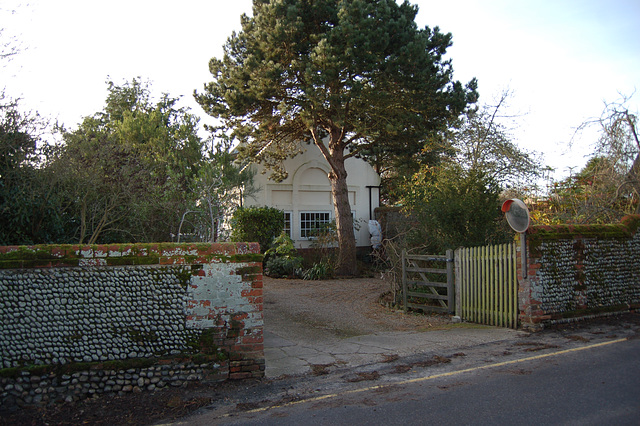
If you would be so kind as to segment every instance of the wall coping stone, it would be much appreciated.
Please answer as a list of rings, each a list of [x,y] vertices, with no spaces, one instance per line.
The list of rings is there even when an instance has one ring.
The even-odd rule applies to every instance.
[[[260,253],[259,243],[137,243],[129,244],[82,245],[75,244],[20,246],[0,246],[0,269],[21,269],[62,267],[148,265],[195,264],[229,262],[261,262],[263,257]]]

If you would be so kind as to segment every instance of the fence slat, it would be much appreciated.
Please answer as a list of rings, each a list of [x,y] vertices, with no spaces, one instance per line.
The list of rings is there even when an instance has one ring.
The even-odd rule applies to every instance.
[[[407,285],[414,285],[420,287],[433,287],[444,288],[448,288],[448,284],[446,283],[429,281],[421,280],[415,280],[407,279]]]
[[[455,253],[456,261],[456,294],[461,300],[457,301],[456,313],[464,320],[497,326],[517,328],[517,288],[515,243],[507,244],[490,246],[458,249]]]
[[[454,252],[454,272],[455,280],[454,284],[455,300],[455,305],[454,303],[455,311],[455,315],[460,316],[461,314],[461,293],[462,289],[460,256],[459,255],[459,249]]]
[[[499,326],[504,327],[506,326],[506,321],[504,299],[505,292],[507,289],[504,284],[506,284],[503,271],[505,263],[504,261],[500,261],[498,266],[499,284],[498,283],[499,293],[498,307],[499,315]],[[505,244],[499,246],[497,253],[499,259],[504,259],[504,254]]]
[[[490,285],[491,289],[490,295],[491,301],[491,312],[490,314],[491,318],[490,325],[497,325],[497,319],[498,311],[496,302],[498,298],[497,279],[496,269],[497,263],[496,246],[489,246],[488,249],[490,253],[490,257],[489,261],[491,269]]]
[[[480,284],[482,292],[482,312],[481,319],[482,323],[487,324],[487,280],[488,282],[487,273],[487,268],[486,255],[487,247],[485,246],[480,248],[481,255],[480,258],[481,262],[482,278]]]
[[[447,269],[435,268],[422,268],[414,266],[407,266],[406,269],[407,272],[419,272],[426,273],[445,274],[448,272]],[[413,259],[412,256],[411,259]]]
[[[442,295],[429,293],[425,293],[408,291],[408,296],[421,298],[433,300],[444,300],[444,301],[448,300],[449,296],[447,295]],[[449,308],[446,305],[442,307],[445,308]]]
[[[518,296],[517,273],[517,269],[516,265],[517,257],[515,244],[511,247],[512,253],[512,262],[510,262],[511,273],[512,275],[511,280],[514,284],[512,288],[512,311],[511,316],[513,323],[512,328],[516,328],[518,319]]]

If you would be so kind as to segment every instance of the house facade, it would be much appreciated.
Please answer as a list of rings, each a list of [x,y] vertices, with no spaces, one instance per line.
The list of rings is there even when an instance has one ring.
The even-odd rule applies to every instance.
[[[330,183],[328,176],[330,168],[315,144],[303,147],[304,152],[285,162],[285,169],[288,173],[288,178],[280,182],[269,180],[269,170],[265,175],[263,166],[255,164],[251,166],[256,172],[254,179],[254,187],[258,190],[255,194],[244,198],[244,206],[268,206],[282,210],[285,214],[285,230],[295,243],[296,248],[308,248],[312,246],[314,230],[321,224],[333,222],[335,215]],[[380,177],[368,163],[361,159],[351,158],[344,161],[348,175],[347,180],[349,199],[354,220],[356,243],[358,247],[371,246],[368,223],[370,219],[374,219],[374,209],[379,206],[379,193]]]

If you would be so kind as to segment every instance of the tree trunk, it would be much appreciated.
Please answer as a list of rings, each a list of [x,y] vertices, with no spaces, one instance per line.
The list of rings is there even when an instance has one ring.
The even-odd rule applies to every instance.
[[[336,267],[336,274],[340,275],[353,276],[357,275],[356,254],[356,245],[354,232],[353,221],[348,195],[348,190],[346,182],[346,171],[344,177],[336,176],[333,172],[330,177],[334,206],[339,247],[338,261]]]
[[[333,127],[330,131],[329,147],[325,146],[323,142],[318,136],[318,132],[311,130],[316,145],[329,164],[332,170],[328,177],[330,179],[338,239],[339,250],[335,273],[344,276],[357,276],[356,251],[356,242],[349,198],[347,182],[347,172],[345,166],[345,160],[343,140],[344,134],[341,128]]]
[[[636,156],[632,165],[627,174],[626,179],[632,187],[636,197],[640,197],[640,151]],[[640,202],[638,202],[634,214],[640,214]]]
[[[631,134],[638,149],[638,152],[630,169],[627,174],[627,179],[630,181],[636,196],[640,197],[640,139],[635,126],[637,117],[633,117],[628,110],[625,113],[625,119],[629,127]],[[640,214],[640,201],[636,207],[635,214]]]
[[[333,170],[329,177],[331,184],[339,246],[338,260],[336,266],[336,275],[353,276],[357,275],[356,252],[356,244],[354,232],[353,220],[349,198],[347,182],[347,174],[344,162],[344,157],[342,151],[332,152],[333,166]]]
[[[339,247],[338,260],[336,266],[336,274],[340,275],[351,276],[357,275],[356,254],[356,248],[353,221],[348,196],[348,192],[345,178],[336,177],[332,174],[331,179],[332,193],[334,201],[334,206]]]

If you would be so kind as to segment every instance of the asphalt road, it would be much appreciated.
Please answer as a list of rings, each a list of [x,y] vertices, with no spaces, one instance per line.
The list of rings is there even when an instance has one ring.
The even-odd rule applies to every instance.
[[[474,424],[546,425],[551,424],[609,425],[640,424],[640,324],[636,313],[632,315],[633,321],[617,320],[520,336],[509,340],[465,348],[464,352],[440,353],[424,353],[327,374],[308,375],[263,382],[240,389],[228,398],[176,423],[192,425],[233,424],[321,425]]]
[[[232,419],[228,424],[290,425],[316,424],[323,425],[396,425],[418,424],[451,425],[636,425],[640,423],[640,340],[635,339],[542,358],[535,357],[504,365],[486,365],[431,378],[415,378],[382,387],[369,386],[354,392],[338,393],[330,397],[254,413],[248,413]]]

